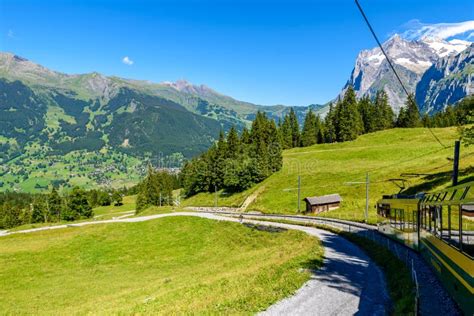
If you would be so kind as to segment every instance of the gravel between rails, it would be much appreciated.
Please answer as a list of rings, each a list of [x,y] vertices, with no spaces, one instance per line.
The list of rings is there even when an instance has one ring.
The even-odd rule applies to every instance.
[[[264,315],[351,315],[355,314],[364,315],[388,315],[391,304],[383,274],[379,268],[366,256],[364,252],[352,243],[336,234],[316,228],[296,225],[245,219],[244,223],[256,224],[298,230],[317,237],[321,240],[324,247],[325,254],[322,268],[312,272],[312,277],[295,294],[276,303],[260,314]],[[239,222],[240,220],[236,218],[221,216],[209,213],[179,212],[138,217],[87,222],[49,227],[45,227],[13,232],[9,232],[3,235],[29,233],[53,229],[60,229],[110,223],[126,223],[146,221],[169,216],[194,216],[217,220]]]

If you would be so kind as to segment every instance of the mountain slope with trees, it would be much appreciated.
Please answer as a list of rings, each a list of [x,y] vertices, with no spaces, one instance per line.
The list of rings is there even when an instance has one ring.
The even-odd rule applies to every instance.
[[[298,177],[300,177],[301,189],[300,211],[305,209],[303,198],[310,196],[318,196],[328,194],[339,193],[343,199],[341,208],[321,214],[329,217],[360,221],[364,221],[366,172],[368,172],[370,181],[369,194],[369,222],[376,223],[376,213],[373,205],[384,195],[401,192],[428,191],[440,189],[451,184],[453,148],[454,141],[459,138],[458,127],[434,128],[433,132],[447,147],[443,149],[427,128],[395,128],[362,135],[355,140],[346,142],[317,144],[307,147],[295,148],[283,151],[283,164],[282,169],[248,190],[230,195],[223,190],[218,192],[217,206],[239,207],[247,197],[257,194],[257,198],[247,207],[247,211],[260,211],[266,213],[298,213]],[[474,146],[461,147],[460,173],[460,182],[474,181]],[[215,193],[201,193],[182,201],[182,206],[215,206]]]

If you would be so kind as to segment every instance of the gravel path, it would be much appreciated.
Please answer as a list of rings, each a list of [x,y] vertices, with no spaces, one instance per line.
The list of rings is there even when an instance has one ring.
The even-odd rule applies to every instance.
[[[309,217],[307,216],[289,216],[267,215],[251,214],[253,215],[243,215],[248,218],[269,219],[273,220],[278,219],[289,219],[293,221],[304,223],[316,223],[329,225],[341,229],[347,230],[346,224],[340,225],[340,223],[345,223],[353,225],[357,225],[352,232],[359,234],[364,237],[369,238],[383,246],[387,247],[403,261],[404,261],[411,270],[412,264],[416,273],[419,284],[419,291],[420,299],[419,314],[432,316],[437,315],[443,316],[446,315],[454,316],[462,314],[455,302],[442,285],[430,266],[426,262],[418,253],[405,247],[382,234],[379,233],[376,226],[359,223],[354,223],[338,220],[331,223],[331,219]]]
[[[301,230],[322,240],[325,251],[324,265],[321,269],[315,272],[310,280],[292,296],[272,305],[263,315],[383,315],[388,314],[390,300],[383,275],[379,268],[356,246],[338,235],[319,229],[294,225],[283,225],[282,227]]]
[[[388,314],[390,300],[383,275],[379,268],[357,247],[342,237],[327,231],[309,227],[245,219],[244,223],[259,224],[290,229],[299,230],[319,238],[322,242],[325,249],[324,263],[322,268],[314,272],[310,280],[292,296],[274,304],[269,309],[261,314],[266,315],[351,315],[355,314],[366,315],[383,315]],[[56,229],[110,223],[126,223],[146,221],[169,216],[194,216],[211,219],[238,222],[238,218],[225,217],[208,213],[181,212],[177,213],[162,214],[130,218],[85,222],[65,225],[37,228],[13,232],[8,232],[4,235],[27,233]]]

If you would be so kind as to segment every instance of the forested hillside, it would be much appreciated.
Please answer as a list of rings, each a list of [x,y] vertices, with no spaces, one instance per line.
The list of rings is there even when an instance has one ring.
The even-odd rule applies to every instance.
[[[442,147],[426,128],[397,128],[359,136],[356,140],[340,143],[318,144],[307,147],[290,149],[283,152],[283,168],[256,186],[240,193],[228,195],[223,190],[219,192],[217,205],[239,207],[247,197],[254,194],[258,195],[253,203],[248,206],[247,211],[255,210],[267,213],[298,213],[298,175],[301,181],[301,197],[339,193],[343,199],[340,209],[322,215],[327,216],[362,221],[364,217],[365,201],[365,187],[366,173],[368,172],[370,184],[369,192],[370,200],[369,216],[371,221],[375,221],[375,202],[385,194],[392,194],[400,192],[414,192],[434,190],[450,185],[451,177],[454,140],[459,138],[458,128],[436,128],[432,131],[446,147]],[[460,172],[460,182],[474,181],[474,146],[463,147],[461,149]],[[183,201],[183,206],[215,206],[215,196],[211,193],[201,193]],[[304,201],[300,200],[300,208],[304,209]]]

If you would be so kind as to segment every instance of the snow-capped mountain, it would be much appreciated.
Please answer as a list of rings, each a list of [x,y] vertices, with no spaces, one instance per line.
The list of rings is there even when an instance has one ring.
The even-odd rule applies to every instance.
[[[392,62],[405,86],[410,93],[415,93],[417,85],[420,81],[427,70],[441,59],[446,58],[451,58],[466,50],[471,44],[470,42],[456,39],[448,41],[440,38],[432,37],[425,37],[415,40],[407,40],[398,35],[394,35],[383,44],[384,49]],[[392,107],[397,111],[403,106],[406,100],[406,95],[395,76],[391,70],[387,61],[379,47],[373,49],[361,51],[358,56],[350,78],[342,92],[344,92],[349,84],[353,85],[358,97],[366,95],[373,96],[378,90],[383,89],[387,92]]]
[[[431,113],[439,111],[461,99],[465,96],[474,94],[474,44],[473,44],[456,55],[449,55],[440,59],[425,72],[422,77],[416,88],[416,99],[423,112]]]

